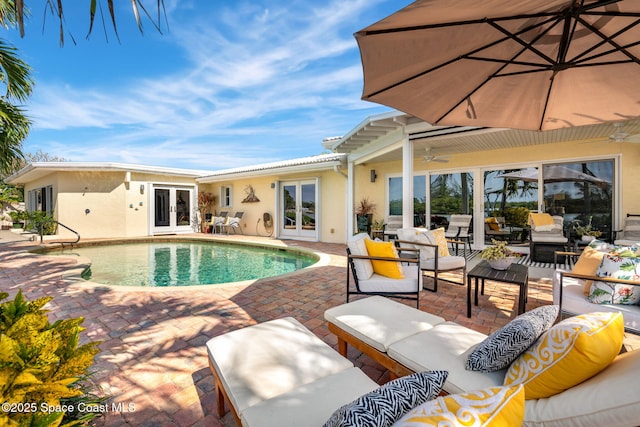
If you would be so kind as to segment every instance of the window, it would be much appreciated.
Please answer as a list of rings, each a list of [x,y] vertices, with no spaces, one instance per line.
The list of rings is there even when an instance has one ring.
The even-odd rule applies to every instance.
[[[220,207],[231,207],[232,203],[232,191],[231,187],[226,186],[222,186],[220,190]]]
[[[32,212],[37,211],[41,211],[46,212],[50,214],[53,212],[53,191],[52,186],[48,186],[28,191],[27,202],[27,211]]]
[[[414,196],[414,226],[423,226],[427,223],[425,222],[426,202],[426,178],[422,175],[414,176],[413,184]],[[402,177],[390,177],[388,180],[388,211],[389,215],[402,215]]]

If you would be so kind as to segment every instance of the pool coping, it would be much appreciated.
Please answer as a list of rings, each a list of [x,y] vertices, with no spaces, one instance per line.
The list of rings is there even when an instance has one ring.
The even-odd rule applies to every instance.
[[[61,279],[68,284],[74,284],[90,288],[106,287],[113,290],[144,292],[176,291],[188,289],[202,289],[211,288],[215,289],[237,287],[244,288],[262,280],[276,280],[280,278],[286,278],[307,272],[311,269],[328,266],[330,265],[330,255],[325,253],[302,247],[297,245],[305,242],[297,241],[295,246],[290,246],[279,240],[275,239],[273,243],[261,241],[239,240],[221,237],[212,238],[207,236],[181,235],[164,235],[160,236],[149,236],[125,238],[120,237],[116,238],[88,239],[73,245],[79,247],[135,243],[184,241],[217,243],[285,251],[319,258],[314,264],[295,271],[273,276],[234,282],[189,285],[185,286],[155,286],[151,287],[107,284],[86,280],[82,276],[91,265],[91,261],[88,257],[69,255],[48,255],[50,256],[61,257],[75,260],[76,264],[68,268],[66,272],[61,275]],[[40,245],[34,248],[30,248],[28,252],[35,255],[47,256],[43,251],[59,249],[57,247]]]

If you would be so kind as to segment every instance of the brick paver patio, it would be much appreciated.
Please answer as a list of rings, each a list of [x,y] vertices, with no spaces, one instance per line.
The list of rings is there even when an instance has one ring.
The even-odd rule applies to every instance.
[[[217,418],[213,390],[213,380],[208,367],[205,343],[209,338],[241,327],[284,316],[294,316],[321,338],[335,347],[335,337],[328,332],[323,316],[325,309],[345,302],[346,262],[344,245],[283,241],[284,245],[309,248],[329,255],[327,264],[283,277],[261,280],[249,285],[206,286],[175,289],[133,289],[83,283],[70,283],[62,278],[63,273],[76,264],[74,259],[27,254],[28,242],[0,244],[0,289],[14,295],[20,288],[29,300],[44,296],[54,296],[48,307],[52,319],[84,316],[85,339],[103,341],[94,366],[97,371],[95,379],[120,410],[108,411],[104,420],[104,426],[236,426],[229,413],[221,420]],[[442,283],[437,293],[422,292],[420,305],[422,310],[434,313],[484,333],[490,333],[513,318],[517,310],[517,286],[502,286],[487,281],[486,295],[481,298],[479,307],[474,307],[471,320],[466,317],[466,292],[464,286]],[[550,278],[530,279],[527,310],[551,302]],[[379,383],[387,381],[389,376],[373,361],[351,349],[348,357]],[[257,238],[242,236],[230,236],[236,240]]]

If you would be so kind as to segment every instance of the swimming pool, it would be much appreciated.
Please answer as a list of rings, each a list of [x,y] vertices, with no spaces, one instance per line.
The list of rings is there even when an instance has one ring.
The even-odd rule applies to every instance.
[[[90,258],[91,266],[85,272],[82,277],[93,282],[118,286],[154,287],[187,286],[236,282],[276,276],[288,273],[310,266],[318,261],[318,257],[311,253],[261,246],[252,246],[241,244],[228,244],[215,242],[170,241],[168,242],[140,242],[121,244],[105,244],[75,247],[70,249],[47,251],[48,255],[75,255]]]

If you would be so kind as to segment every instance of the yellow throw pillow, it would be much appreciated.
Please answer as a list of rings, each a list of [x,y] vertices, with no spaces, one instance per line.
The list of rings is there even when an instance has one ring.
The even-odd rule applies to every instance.
[[[587,246],[583,251],[573,268],[572,272],[577,274],[590,275],[595,276],[602,261],[604,253]],[[584,286],[584,295],[587,296],[589,295],[592,282],[591,280],[586,280]]]
[[[439,256],[450,256],[448,248],[447,240],[445,236],[445,228],[437,228],[439,229],[430,230],[434,244],[438,244],[438,252]]]
[[[369,256],[395,258],[399,258],[399,257],[393,242],[384,242],[374,241],[367,238],[365,241],[365,245]],[[371,260],[374,272],[375,273],[387,277],[397,279],[402,279],[405,277],[403,273],[401,264],[394,262],[378,260]]]
[[[619,353],[622,345],[624,330],[623,315],[619,312],[597,312],[573,317],[563,320],[544,333],[538,341],[511,364],[505,377],[504,385],[524,384],[525,390],[525,399],[531,399],[550,397],[574,386],[592,377],[607,367]]]
[[[495,387],[482,390],[444,396],[426,402],[412,409],[392,426],[397,427],[438,426],[442,425],[453,426],[472,426],[476,427],[489,426],[521,426],[524,420],[525,406],[525,395],[523,386],[514,387]]]
[[[488,217],[490,218],[486,218],[485,221],[489,226],[490,230],[497,231],[501,230],[500,229],[500,226],[497,221],[497,218],[493,217]]]

